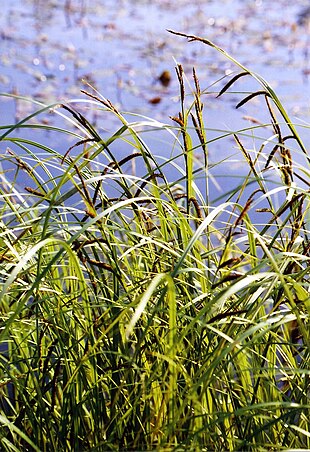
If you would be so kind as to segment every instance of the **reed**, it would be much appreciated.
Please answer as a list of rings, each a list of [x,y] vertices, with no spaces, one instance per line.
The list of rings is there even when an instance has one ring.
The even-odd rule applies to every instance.
[[[190,40],[199,40],[221,52],[236,63],[237,73],[221,82],[219,96],[227,95],[245,77],[253,77],[258,84],[257,91],[240,96],[239,107],[260,95],[270,121],[238,130],[219,132],[216,142],[231,136],[232,154],[236,154],[245,169],[242,177],[216,200],[210,187],[215,169],[221,169],[220,162],[211,163],[210,148],[215,138],[209,139],[203,109],[205,91],[200,88],[197,73],[193,73],[192,92],[186,93],[182,66],[176,68],[180,89],[180,114],[168,125],[151,119],[122,113],[112,103],[90,88],[79,108],[70,104],[47,106],[34,101],[35,112],[17,124],[1,127],[1,211],[0,258],[1,280],[0,309],[0,444],[3,451],[161,450],[268,451],[310,448],[309,348],[309,158],[301,137],[270,85],[210,42],[198,37],[182,35]],[[98,116],[114,115],[120,126],[108,136],[95,128],[81,111],[85,105],[98,110]],[[165,157],[156,155],[147,139],[149,130],[157,130],[161,138],[166,134],[173,152],[168,150]],[[58,127],[39,123],[39,115],[52,109],[58,117]],[[69,136],[74,144],[58,151],[52,143]],[[29,139],[29,130],[34,136],[48,134],[48,141]],[[270,134],[268,140],[260,138],[262,129]],[[249,136],[256,146],[249,147]]]

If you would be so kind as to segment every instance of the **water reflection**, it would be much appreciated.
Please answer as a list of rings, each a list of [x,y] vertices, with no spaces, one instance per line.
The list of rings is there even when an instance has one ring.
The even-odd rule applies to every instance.
[[[1,55],[2,66],[1,77],[1,91],[8,91],[15,87],[23,94],[39,95],[49,100],[53,93],[54,98],[78,94],[83,77],[93,84],[106,96],[116,102],[120,88],[123,92],[121,97],[127,109],[149,109],[148,100],[157,96],[166,99],[161,112],[166,111],[177,92],[176,82],[171,83],[171,90],[165,91],[153,82],[165,71],[173,73],[174,59],[182,63],[187,70],[194,64],[204,80],[208,83],[230,70],[229,63],[208,49],[188,47],[185,43],[168,35],[165,28],[172,28],[189,33],[203,35],[216,42],[270,81],[279,86],[283,96],[293,93],[297,101],[289,107],[299,109],[303,115],[308,113],[303,87],[309,76],[308,60],[309,34],[308,20],[309,8],[303,8],[304,2],[300,0],[292,4],[284,0],[274,3],[260,1],[244,2],[240,0],[212,1],[198,1],[193,5],[184,0],[174,1],[104,1],[68,0],[61,2],[38,0],[19,1],[14,2],[4,1],[1,22],[1,36],[2,40]],[[47,86],[50,79],[55,79],[54,90]],[[279,15],[280,10],[287,13]]]
[[[240,100],[240,94],[232,89],[216,101],[216,92],[225,84],[221,77],[233,74],[236,70],[233,64],[206,46],[190,44],[167,33],[166,29],[171,28],[193,34],[206,36],[231,53],[244,64],[267,79],[276,90],[291,114],[309,122],[310,111],[309,106],[309,6],[305,0],[268,2],[260,0],[249,2],[238,0],[211,1],[201,0],[192,3],[187,0],[141,0],[133,2],[128,0],[68,0],[64,1],[46,0],[4,0],[2,4],[2,14],[0,19],[1,45],[0,54],[1,64],[0,91],[20,93],[47,103],[57,102],[72,98],[81,98],[80,89],[90,84],[122,109],[147,115],[170,124],[169,116],[177,116],[179,108],[179,91],[174,69],[176,62],[182,63],[190,85],[192,66],[196,67],[202,89],[207,88],[204,95],[206,120],[209,128],[208,137],[215,142],[210,152],[217,159],[217,152],[224,153],[235,145],[229,137],[228,144],[218,143],[216,137],[223,130],[234,130],[265,122],[265,111],[259,99],[254,99],[237,114],[234,107]],[[0,102],[1,123],[17,121],[31,111],[31,104],[15,100],[13,107],[8,108],[4,100]],[[250,91],[258,87],[250,80],[242,80],[238,85],[241,91]],[[112,118],[105,117],[104,126],[100,120],[98,126],[108,130],[114,127]],[[94,110],[86,112],[89,120],[97,123],[97,114]],[[228,166],[238,168],[238,158],[232,157]],[[268,138],[268,131],[259,130],[262,141]],[[41,119],[50,123],[54,120],[51,115]],[[164,154],[164,146],[160,146],[159,153]]]

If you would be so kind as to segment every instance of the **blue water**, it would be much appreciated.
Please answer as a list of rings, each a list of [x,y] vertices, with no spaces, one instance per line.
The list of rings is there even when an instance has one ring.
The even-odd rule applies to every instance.
[[[298,21],[299,14],[309,5],[307,0],[252,1],[236,0],[217,1],[159,0],[148,1],[106,0],[25,0],[1,0],[2,13],[0,19],[1,40],[0,55],[0,92],[12,92],[32,97],[46,104],[84,98],[80,92],[81,88],[87,89],[86,80],[120,109],[146,115],[172,126],[169,116],[177,116],[179,109],[178,85],[174,69],[176,63],[182,63],[187,78],[188,102],[192,101],[190,94],[193,86],[191,72],[194,65],[200,80],[201,88],[208,91],[204,96],[207,137],[211,141],[222,134],[222,130],[234,131],[252,126],[249,116],[263,123],[268,117],[264,103],[258,97],[236,112],[234,107],[244,96],[240,91],[260,89],[253,81],[244,77],[220,99],[216,99],[216,93],[229,79],[221,79],[236,71],[234,64],[210,47],[171,35],[167,29],[203,36],[219,45],[252,70],[263,76],[275,89],[300,131],[307,147],[310,143],[310,110],[309,23]],[[213,171],[218,182],[214,187],[220,197],[222,183],[229,188],[226,176],[231,173],[236,179],[242,172],[240,152],[231,136],[224,140],[210,142],[210,160],[228,159],[227,163]],[[33,110],[32,103],[0,99],[0,120],[2,124],[18,121]],[[85,103],[78,102],[78,107],[98,128],[102,134],[116,130],[116,120],[110,115],[98,116],[94,109],[85,109]],[[171,152],[171,134],[148,133],[144,136],[151,144],[154,153],[168,158]],[[246,145],[256,152],[263,142],[272,135],[271,129],[257,128],[255,139],[243,133]],[[171,84],[163,87],[158,78],[164,70],[171,72]],[[63,137],[53,145],[63,147],[64,152],[72,142],[64,144]],[[42,120],[53,124],[54,117],[47,114]],[[120,148],[120,158],[129,151]],[[292,148],[299,155],[298,145]],[[51,137],[42,137],[48,141]]]

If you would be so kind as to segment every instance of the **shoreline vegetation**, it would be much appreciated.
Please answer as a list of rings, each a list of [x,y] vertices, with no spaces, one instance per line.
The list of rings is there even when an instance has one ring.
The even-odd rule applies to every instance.
[[[232,138],[232,154],[237,152],[245,170],[241,182],[232,180],[230,189],[215,202],[210,191],[211,170],[222,162],[210,162],[208,132],[204,115],[204,94],[195,71],[192,75],[192,92],[188,94],[182,65],[177,65],[176,72],[180,88],[180,112],[169,125],[132,114],[131,121],[108,100],[90,86],[84,92],[83,106],[88,105],[100,115],[115,115],[119,128],[106,139],[73,104],[46,105],[33,101],[36,111],[18,123],[1,127],[1,223],[0,246],[1,289],[0,300],[0,442],[2,451],[112,451],[121,450],[274,451],[310,448],[310,389],[309,268],[310,252],[309,229],[309,157],[299,130],[309,133],[309,124],[297,129],[270,85],[211,42],[199,37],[172,32],[180,37],[212,47],[236,64],[236,72],[222,79],[218,98],[241,86],[244,79],[250,77],[257,83],[257,91],[238,94],[237,109],[257,98],[269,116],[267,124],[255,123],[245,130],[224,132],[217,140],[228,135]],[[160,159],[143,138],[146,130],[168,133],[173,139],[174,152]],[[73,145],[61,153],[53,148],[53,135],[71,136]],[[63,122],[62,127],[40,123],[41,116],[52,110]],[[42,132],[48,135],[48,145],[34,139]],[[124,158],[116,157],[121,146],[131,149]],[[261,128],[268,131],[269,139],[260,139]]]

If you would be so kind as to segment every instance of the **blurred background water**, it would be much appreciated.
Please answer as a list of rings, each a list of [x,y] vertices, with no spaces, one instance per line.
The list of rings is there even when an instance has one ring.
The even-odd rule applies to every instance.
[[[235,89],[216,100],[216,92],[228,81],[221,79],[236,71],[236,67],[210,47],[171,35],[167,29],[203,36],[219,45],[250,69],[262,75],[276,91],[294,121],[302,126],[310,122],[310,62],[310,14],[308,0],[278,0],[274,2],[263,0],[197,0],[193,2],[185,0],[15,0],[2,0],[0,23],[0,92],[15,93],[49,103],[83,98],[80,89],[88,82],[122,110],[143,114],[172,125],[169,116],[176,116],[179,110],[178,85],[174,70],[176,63],[182,63],[191,86],[191,70],[195,66],[202,89],[207,89],[203,98],[209,140],[220,133],[211,129],[233,130],[249,126],[249,116],[264,123],[266,109],[258,97],[236,112],[235,105],[242,97]],[[0,98],[1,124],[15,123],[34,108],[30,103]],[[210,158],[218,159],[217,151],[227,154],[227,145],[215,141],[214,148],[210,147]],[[244,76],[237,85],[241,92],[259,88]],[[113,117],[99,121],[98,127],[107,130],[114,130]],[[86,115],[90,121],[97,122],[97,114],[90,110]],[[238,170],[238,158],[232,160],[228,168]],[[309,130],[302,129],[303,137],[309,147]],[[158,153],[165,155],[165,146],[159,145]],[[44,117],[43,121],[52,122],[54,118]],[[160,76],[164,73],[169,75],[167,80]]]

